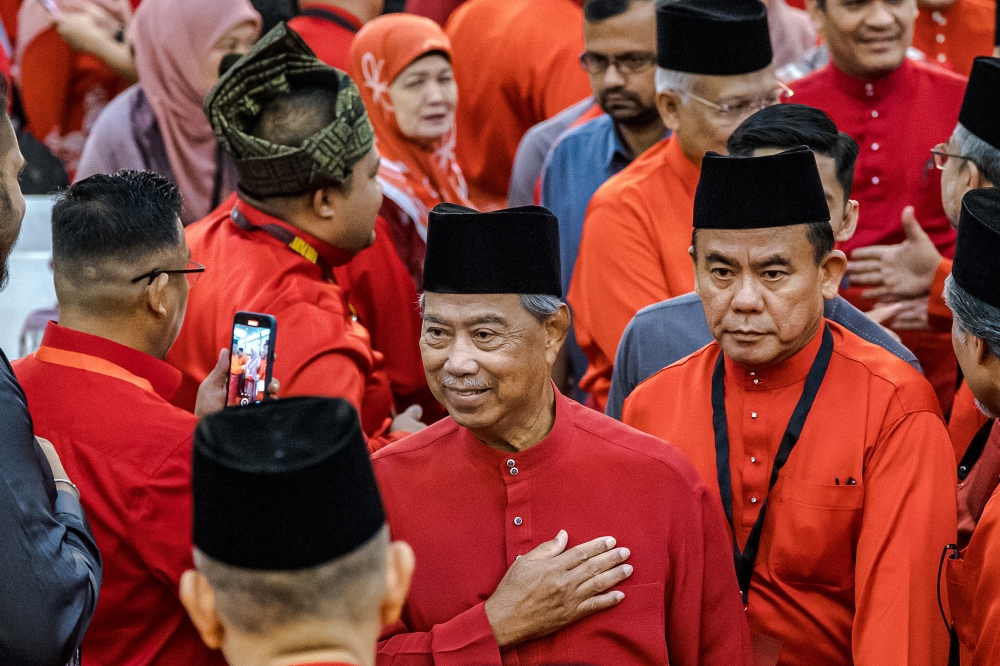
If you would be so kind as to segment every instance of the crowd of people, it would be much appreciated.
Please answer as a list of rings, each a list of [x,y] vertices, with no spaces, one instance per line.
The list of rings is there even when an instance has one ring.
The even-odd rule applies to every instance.
[[[693,666],[994,666],[1000,663],[1000,264],[1000,8],[984,0],[0,0],[0,71],[8,83],[0,129],[0,279],[21,227],[27,193],[52,193],[52,267],[58,307],[36,350],[10,362],[0,351],[0,666],[360,666],[638,664]],[[239,317],[266,314],[271,329]]]

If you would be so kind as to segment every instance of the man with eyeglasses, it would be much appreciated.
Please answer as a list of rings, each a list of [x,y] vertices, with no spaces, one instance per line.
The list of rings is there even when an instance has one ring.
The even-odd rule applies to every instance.
[[[655,98],[656,32],[655,4],[649,0],[588,0],[584,4],[584,38],[586,50],[581,56],[581,64],[589,75],[594,98],[604,114],[567,132],[552,149],[542,172],[541,203],[552,211],[559,221],[563,293],[568,292],[576,260],[587,207],[593,195],[601,185],[662,139],[668,133],[657,110]],[[571,333],[563,353],[566,364],[559,380],[561,388],[578,384],[587,366],[587,360]],[[562,381],[562,375],[572,379],[572,383]]]
[[[842,131],[848,133],[860,146],[853,191],[861,209],[856,235],[839,247],[853,260],[856,249],[902,242],[906,237],[900,219],[910,217],[906,207],[913,206],[914,216],[943,255],[950,258],[956,238],[940,202],[940,178],[927,152],[951,133],[956,121],[966,81],[964,77],[906,57],[907,48],[912,44],[918,0],[808,0],[808,10],[830,49],[830,64],[791,85],[799,102],[826,111]],[[916,354],[943,407],[950,404],[956,388],[957,366],[947,332],[899,330],[903,343]],[[852,282],[842,296],[864,311],[872,310],[878,302],[862,293],[868,289]]]
[[[875,246],[858,250],[848,267],[853,284],[864,285],[872,296],[890,302],[900,310],[892,322],[893,327],[949,332],[952,327],[952,313],[945,301],[945,281],[952,271],[952,261],[942,255],[914,217],[904,217],[905,242],[895,245]],[[931,152],[941,178],[941,199],[944,210],[952,226],[958,228],[963,198],[970,190],[994,187],[1000,180],[1000,59],[980,57],[975,60],[957,123],[949,140],[934,147]],[[1000,454],[986,445],[993,422],[977,408],[968,384],[963,382],[946,412],[958,467],[960,546],[981,514],[988,495],[972,491],[981,475],[992,479],[994,486],[1000,470]]]
[[[48,324],[39,350],[13,365],[25,393],[37,434],[52,441],[69,475],[76,483],[104,562],[103,584],[94,617],[82,644],[83,664],[196,665],[224,664],[220,654],[205,647],[183,609],[177,592],[182,572],[191,567],[191,438],[199,417],[169,403],[181,380],[181,373],[162,361],[181,328],[190,287],[205,268],[191,262],[180,217],[181,197],[176,187],[151,172],[123,171],[113,175],[96,175],[78,182],[59,197],[52,211],[53,269],[61,322]],[[217,349],[218,363],[199,393],[198,415],[224,407],[229,350]]]
[[[577,340],[590,364],[579,386],[591,395],[592,404],[603,411],[610,386],[613,361],[621,335],[634,314],[643,307],[693,290],[694,278],[687,254],[691,236],[694,194],[703,155],[709,151],[725,152],[728,137],[742,121],[759,109],[779,103],[786,93],[775,78],[766,10],[758,0],[683,0],[657,8],[657,35],[656,106],[665,126],[673,131],[673,137],[652,147],[596,191],[588,209],[568,298],[575,315]]]

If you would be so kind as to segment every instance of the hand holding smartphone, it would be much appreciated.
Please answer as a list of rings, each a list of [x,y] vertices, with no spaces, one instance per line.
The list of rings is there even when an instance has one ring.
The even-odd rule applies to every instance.
[[[247,312],[239,312],[235,315],[232,331],[227,406],[243,406],[261,402],[268,399],[267,388],[271,382],[276,332],[276,319],[272,316],[264,314]]]

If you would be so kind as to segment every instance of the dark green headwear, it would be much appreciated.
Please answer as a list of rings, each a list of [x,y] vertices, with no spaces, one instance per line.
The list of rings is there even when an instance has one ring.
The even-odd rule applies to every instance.
[[[370,151],[374,142],[374,132],[357,87],[347,74],[321,62],[297,33],[280,23],[266,35],[222,77],[205,99],[204,110],[219,141],[235,160],[240,176],[240,188],[258,198],[304,194],[317,187],[345,181],[356,163]],[[284,146],[259,139],[251,134],[263,110],[274,98],[301,89],[319,87],[337,91],[335,121],[297,146]]]

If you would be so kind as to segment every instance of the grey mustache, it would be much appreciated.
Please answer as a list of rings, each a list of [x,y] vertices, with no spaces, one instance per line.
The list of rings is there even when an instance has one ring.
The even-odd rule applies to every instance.
[[[441,384],[447,388],[460,389],[473,389],[477,390],[490,388],[488,383],[472,378],[466,378],[462,379],[449,375],[444,375],[439,380]]]

